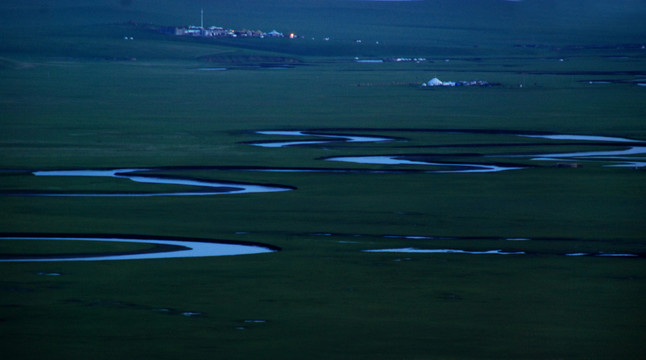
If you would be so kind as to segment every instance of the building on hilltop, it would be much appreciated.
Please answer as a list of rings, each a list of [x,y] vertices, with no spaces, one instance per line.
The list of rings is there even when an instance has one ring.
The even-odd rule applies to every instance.
[[[275,37],[284,37],[283,33],[273,30],[269,33],[265,33],[260,30],[249,30],[245,29],[239,30],[227,29],[217,26],[211,26],[207,28],[204,27],[204,12],[202,8],[200,15],[200,26],[191,25],[187,27],[179,27],[163,26],[159,28],[159,32],[166,34],[180,36],[205,37],[252,37],[256,38]],[[292,39],[295,34],[291,34]]]

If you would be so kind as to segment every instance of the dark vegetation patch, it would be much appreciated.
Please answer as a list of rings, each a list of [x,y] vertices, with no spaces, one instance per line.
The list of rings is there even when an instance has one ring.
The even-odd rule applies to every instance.
[[[243,65],[253,64],[256,65],[274,65],[278,64],[283,65],[299,65],[304,63],[303,60],[292,57],[282,56],[256,55],[217,54],[213,55],[200,56],[196,59],[207,62],[226,64]]]
[[[31,63],[18,61],[2,57],[0,59],[0,70],[9,69],[14,70],[25,69],[29,69],[34,67],[35,65]]]
[[[323,134],[331,132],[337,134],[345,132],[408,132],[413,133],[417,132],[432,133],[455,133],[474,134],[497,135],[561,135],[562,133],[548,131],[534,130],[491,129],[471,129],[449,128],[313,128],[306,130],[302,130],[311,133],[320,132]],[[630,142],[632,143],[610,141],[588,142],[583,141],[567,143],[562,143],[563,140],[553,140],[553,143],[542,143],[547,145],[565,145],[569,144],[576,145],[595,145],[608,146],[621,144],[625,146],[631,144],[640,144],[637,142]],[[517,146],[522,146],[540,145],[541,143],[535,143],[527,142]],[[505,143],[493,145],[507,146]],[[434,145],[421,145],[431,147]],[[646,142],[646,140],[642,140],[639,142]],[[577,134],[581,136],[586,134]],[[454,145],[458,147],[463,145]],[[476,144],[472,146],[480,146]],[[482,146],[486,146],[484,143]]]
[[[523,252],[521,255],[541,257],[548,256],[588,257],[632,259],[646,258],[646,252],[641,244],[619,239],[610,239],[593,238],[589,239],[573,238],[550,238],[544,237],[530,238],[524,238],[493,236],[466,236],[422,235],[360,234],[325,233],[315,233],[311,234],[300,234],[300,236],[314,236],[332,239],[352,239],[348,241],[339,241],[366,251],[367,246],[374,247],[377,239],[391,241],[387,246],[380,241],[380,248],[444,249],[457,249],[465,251],[478,252],[498,249],[505,253]],[[416,253],[393,253],[400,256],[407,255],[433,256],[432,254]]]
[[[44,254],[45,253],[30,253],[26,252],[22,253],[0,253],[0,260],[19,259],[31,259],[35,258],[42,259],[73,258],[87,258],[101,256],[110,256],[131,255],[155,253],[174,252],[184,250],[189,250],[189,248],[181,246],[162,244],[153,244],[149,249],[145,249],[128,251],[110,251],[85,253],[81,252],[52,252]]]
[[[554,135],[558,133],[545,131],[527,130],[490,129],[471,129],[449,128],[358,128],[351,127],[347,128],[312,128],[305,131],[320,132],[342,132],[346,131],[369,132],[427,132],[450,133],[463,133],[486,134],[502,134],[515,135],[519,134],[538,135]]]
[[[74,298],[69,298],[61,301],[65,304],[71,304],[88,307],[99,307],[117,310],[136,310],[149,311],[164,315],[192,317],[203,317],[207,315],[203,312],[193,311],[181,310],[170,307],[158,307],[140,304],[117,300],[92,299],[90,300]]]
[[[640,43],[630,43],[608,44],[600,44],[578,45],[571,45],[559,46],[543,44],[534,44],[529,43],[525,44],[516,44],[512,46],[519,48],[546,49],[560,51],[560,50],[567,51],[594,50],[607,50],[611,51],[622,50],[639,50],[643,49],[644,44]]]
[[[643,83],[646,82],[646,79],[619,79],[611,78],[613,79],[605,78],[600,78],[602,79],[586,80],[581,80],[577,81],[580,83],[593,84],[601,84],[605,83],[618,84],[631,84],[635,85],[639,83]],[[642,74],[638,74],[634,76],[637,76],[642,75],[646,76],[646,73]]]
[[[519,74],[538,75],[556,75],[579,76],[646,76],[646,71],[637,70],[613,71],[588,71],[583,70],[579,71],[521,71],[515,72]]]

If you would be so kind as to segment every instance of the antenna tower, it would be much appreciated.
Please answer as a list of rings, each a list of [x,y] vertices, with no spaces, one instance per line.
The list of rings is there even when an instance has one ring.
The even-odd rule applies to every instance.
[[[201,9],[201,26],[199,26],[203,29],[204,28],[203,23],[203,9]]]

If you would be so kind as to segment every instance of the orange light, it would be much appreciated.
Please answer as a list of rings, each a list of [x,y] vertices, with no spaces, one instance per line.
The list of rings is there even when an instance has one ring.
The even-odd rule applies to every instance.
[[[294,33],[290,33],[290,37],[291,39],[295,38],[295,34]]]

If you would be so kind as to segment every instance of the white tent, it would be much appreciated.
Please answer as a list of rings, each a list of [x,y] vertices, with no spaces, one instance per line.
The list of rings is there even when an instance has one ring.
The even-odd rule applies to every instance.
[[[427,82],[428,87],[429,86],[440,86],[444,83],[437,78],[434,78]]]

